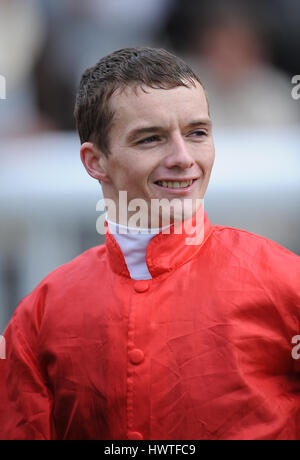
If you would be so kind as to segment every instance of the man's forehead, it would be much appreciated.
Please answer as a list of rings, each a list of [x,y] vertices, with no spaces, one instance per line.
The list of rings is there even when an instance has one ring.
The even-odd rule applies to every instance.
[[[186,87],[180,86],[169,89],[155,89],[150,87],[130,86],[117,90],[112,97],[111,102],[111,107],[114,112],[114,123],[118,122],[124,125],[129,125],[136,124],[137,120],[151,123],[157,120],[157,118],[166,119],[175,117],[195,119],[200,117],[203,118],[209,118],[208,109],[208,105],[205,92],[202,86],[197,81],[195,86]]]
[[[111,98],[112,104],[114,108],[119,107],[123,100],[125,104],[130,99],[131,102],[135,104],[143,104],[146,102],[150,103],[154,100],[158,99],[162,102],[165,100],[169,100],[180,97],[188,100],[188,99],[192,100],[196,97],[206,102],[206,95],[203,87],[199,82],[195,82],[195,86],[187,82],[188,86],[181,85],[171,88],[154,88],[146,85],[132,84],[122,87],[116,89]]]

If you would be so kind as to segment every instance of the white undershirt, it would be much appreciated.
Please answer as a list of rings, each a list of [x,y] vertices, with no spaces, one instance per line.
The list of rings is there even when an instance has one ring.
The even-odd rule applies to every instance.
[[[137,228],[125,226],[111,221],[108,218],[106,213],[106,219],[110,233],[112,234],[121,249],[125,259],[131,278],[136,280],[153,279],[148,269],[146,262],[146,253],[147,247],[152,238],[163,229],[168,227],[168,226],[160,228]],[[119,233],[122,228],[123,233]]]

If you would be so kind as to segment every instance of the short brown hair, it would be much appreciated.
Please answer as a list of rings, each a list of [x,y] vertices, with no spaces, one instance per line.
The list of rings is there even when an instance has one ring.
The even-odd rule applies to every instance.
[[[89,141],[94,142],[107,157],[109,153],[109,132],[114,114],[109,105],[109,101],[113,93],[118,89],[133,85],[164,89],[170,89],[179,86],[189,87],[197,82],[204,86],[195,72],[180,58],[163,49],[145,48],[123,48],[104,57],[94,66],[86,70],[83,74],[77,94],[74,114],[81,143]]]

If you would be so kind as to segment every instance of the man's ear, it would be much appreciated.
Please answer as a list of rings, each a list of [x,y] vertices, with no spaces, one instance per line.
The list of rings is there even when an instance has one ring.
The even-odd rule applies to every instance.
[[[81,160],[85,168],[90,176],[102,182],[110,182],[110,179],[107,173],[107,157],[103,153],[94,143],[90,142],[86,142],[81,145],[80,154]]]

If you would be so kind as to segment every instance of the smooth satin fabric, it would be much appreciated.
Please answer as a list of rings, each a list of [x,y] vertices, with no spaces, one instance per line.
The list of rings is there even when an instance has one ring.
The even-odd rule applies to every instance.
[[[50,274],[18,307],[6,331],[7,359],[0,362],[1,384],[0,439],[155,439],[159,440],[242,439],[300,439],[300,365],[292,356],[292,337],[300,333],[300,258],[271,241],[244,231],[221,226],[212,226],[205,214],[202,238],[198,245],[186,245],[186,234],[158,234],[148,245],[146,260],[152,279],[138,281],[131,279],[122,253],[113,236],[107,231],[106,244],[92,249]]]

